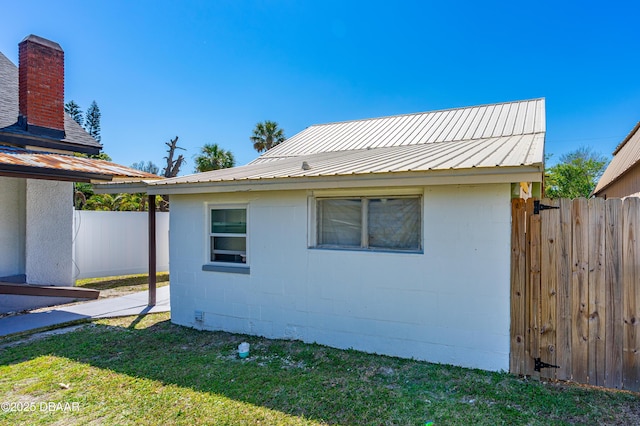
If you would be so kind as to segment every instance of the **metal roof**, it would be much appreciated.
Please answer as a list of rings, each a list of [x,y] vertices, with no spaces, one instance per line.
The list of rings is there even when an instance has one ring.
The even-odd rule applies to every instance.
[[[311,126],[268,151],[251,163],[259,163],[278,159],[323,152],[346,151],[389,147],[446,142],[460,142],[545,133],[545,99],[528,100],[419,113],[325,124]]]
[[[161,179],[161,177],[103,160],[69,155],[29,150],[21,148],[5,146],[0,146],[0,175],[8,176],[79,181],[109,181],[115,179]]]
[[[491,105],[312,126],[275,147],[248,165],[149,182],[146,191],[157,194],[319,188],[345,184],[358,186],[367,185],[388,186],[392,177],[395,183],[424,185],[427,181],[435,184],[456,183],[493,183],[542,181],[544,168],[545,112],[544,98],[525,101]],[[138,184],[106,184],[97,186],[97,192],[142,191],[146,186]]]
[[[613,153],[614,156],[600,179],[594,191],[596,195],[616,181],[630,169],[640,162],[640,122],[638,122],[631,132],[627,136],[618,146]]]
[[[544,133],[501,137],[453,142],[446,142],[344,151],[337,151],[312,154],[278,160],[267,161],[236,167],[157,181],[150,184],[152,186],[258,180],[310,177],[349,176],[411,172],[425,172],[429,171],[531,166],[541,168],[544,145]]]

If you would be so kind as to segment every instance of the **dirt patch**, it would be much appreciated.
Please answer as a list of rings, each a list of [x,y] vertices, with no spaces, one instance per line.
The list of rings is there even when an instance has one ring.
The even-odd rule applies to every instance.
[[[25,337],[0,345],[0,350],[7,348],[16,346],[45,338],[50,336],[55,335],[65,334],[76,330],[82,327],[89,327],[94,325],[92,324],[79,324],[81,325],[76,325],[37,333],[29,335]]]

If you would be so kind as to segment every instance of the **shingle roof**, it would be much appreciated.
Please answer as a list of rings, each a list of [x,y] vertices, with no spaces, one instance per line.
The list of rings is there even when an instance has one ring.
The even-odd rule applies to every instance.
[[[151,186],[236,182],[245,183],[269,180],[345,176],[356,177],[397,173],[425,173],[450,170],[469,170],[471,174],[498,168],[513,170],[523,167],[537,172],[538,180],[542,179],[545,134],[544,99],[530,100],[434,112],[311,126],[266,153],[248,165],[152,182]]]
[[[18,68],[5,56],[0,51],[0,143],[4,139],[13,143],[24,140],[26,144],[37,145],[33,141],[38,141],[45,145],[49,144],[53,148],[62,149],[66,148],[74,151],[96,153],[103,147],[66,113],[64,115],[65,135],[64,139],[54,139],[31,134],[18,124]]]
[[[631,132],[624,139],[613,152],[613,157],[599,181],[594,191],[596,195],[616,181],[634,166],[640,162],[640,122],[638,122]]]

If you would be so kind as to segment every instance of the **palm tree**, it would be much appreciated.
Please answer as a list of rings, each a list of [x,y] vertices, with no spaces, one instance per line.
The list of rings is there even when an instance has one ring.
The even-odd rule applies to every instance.
[[[201,153],[195,157],[196,168],[195,172],[203,172],[220,169],[234,167],[235,163],[235,159],[231,151],[227,151],[221,148],[216,144],[205,144],[201,149]]]
[[[279,128],[277,122],[267,120],[262,123],[257,123],[252,136],[250,136],[250,140],[254,143],[254,148],[258,152],[266,151],[277,145],[285,140],[284,130]]]

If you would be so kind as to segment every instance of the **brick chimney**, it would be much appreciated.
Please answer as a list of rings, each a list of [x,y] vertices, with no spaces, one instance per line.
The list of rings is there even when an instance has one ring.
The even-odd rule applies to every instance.
[[[64,138],[64,52],[58,43],[33,35],[28,35],[19,45],[19,113],[21,122],[27,131],[49,137]]]

